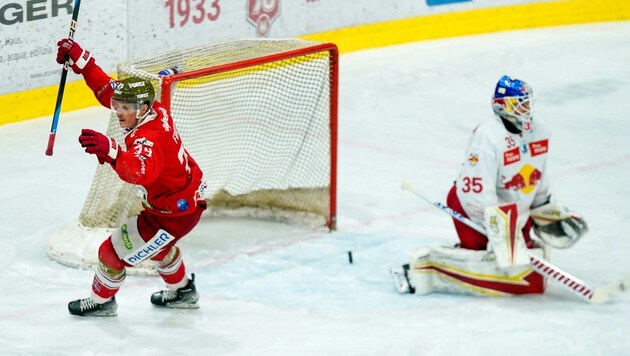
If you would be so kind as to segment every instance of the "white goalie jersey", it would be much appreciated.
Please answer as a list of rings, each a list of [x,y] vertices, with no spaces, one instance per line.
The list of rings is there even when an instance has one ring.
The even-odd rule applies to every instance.
[[[475,130],[467,145],[464,162],[456,181],[457,196],[469,218],[480,225],[482,221],[485,207],[514,202],[518,206],[519,225],[523,226],[528,217],[531,207],[540,205],[546,202],[550,196],[549,179],[546,169],[550,135],[545,123],[537,119],[524,125],[522,134],[515,134],[508,131],[499,117],[495,117],[480,124]]]

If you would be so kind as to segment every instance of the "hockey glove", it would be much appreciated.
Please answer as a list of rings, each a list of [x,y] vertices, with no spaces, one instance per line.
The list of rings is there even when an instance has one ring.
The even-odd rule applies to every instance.
[[[120,150],[120,147],[115,139],[106,136],[93,130],[87,129],[83,129],[79,137],[79,141],[82,147],[85,148],[85,152],[96,155],[100,164],[106,163],[113,163],[116,159]]]
[[[61,64],[64,64],[67,60],[71,66],[73,70],[76,74],[80,74],[87,64],[94,61],[89,51],[83,50],[79,44],[71,40],[67,39],[62,39],[57,43],[58,49],[56,61]]]
[[[569,209],[554,202],[551,202],[531,210],[530,215],[534,223],[534,231],[539,238],[546,244],[556,248],[566,248],[570,247],[578,241],[588,230],[588,226],[582,217],[578,214],[569,211]]]

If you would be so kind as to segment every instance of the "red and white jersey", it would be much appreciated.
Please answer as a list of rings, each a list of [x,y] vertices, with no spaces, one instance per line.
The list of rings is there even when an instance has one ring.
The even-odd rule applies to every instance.
[[[550,194],[549,180],[546,169],[550,135],[545,123],[537,119],[525,125],[522,134],[513,134],[507,130],[499,117],[495,117],[480,124],[474,131],[468,143],[463,164],[455,184],[457,189],[456,193],[468,217],[478,224],[482,224],[484,211],[486,207],[516,202],[518,208],[519,222],[522,226],[529,216],[530,208],[546,202]]]
[[[176,216],[193,213],[199,201],[203,199],[205,185],[202,180],[203,174],[200,168],[184,147],[169,112],[159,102],[155,101],[151,112],[143,119],[139,125],[127,132],[124,138],[126,149],[120,151],[112,167],[123,181],[141,186],[144,194],[143,204],[147,212],[158,215]],[[102,105],[109,108],[115,81],[106,74],[95,64],[89,64],[83,71],[84,78],[89,87],[93,90],[97,98]]]

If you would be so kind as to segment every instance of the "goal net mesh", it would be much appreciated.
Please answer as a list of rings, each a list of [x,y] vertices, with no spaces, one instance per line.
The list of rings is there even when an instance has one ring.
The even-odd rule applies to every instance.
[[[133,75],[153,81],[159,98],[170,97],[171,114],[186,148],[203,170],[207,185],[207,203],[213,210],[224,209],[255,208],[273,215],[273,210],[300,212],[322,218],[325,224],[331,220],[331,129],[330,103],[331,99],[331,65],[330,54],[327,50],[285,58],[280,55],[275,59],[259,65],[251,60],[314,46],[312,42],[288,39],[284,40],[244,40],[171,52],[157,56],[139,58],[120,64],[118,68],[119,80]],[[136,187],[122,182],[108,165],[99,166],[91,189],[80,216],[80,223],[89,227],[118,227],[142,209]],[[160,83],[159,71],[174,67],[182,74],[199,71],[197,75],[189,79],[179,79],[175,76],[170,91],[165,93]],[[122,131],[113,113],[107,133],[123,142]],[[229,70],[216,72],[212,68],[233,63],[242,63]]]
[[[174,51],[125,61],[118,66],[118,80],[135,75],[153,82],[159,100],[168,107],[185,147],[202,169],[207,186],[206,197],[210,214],[243,216],[302,221],[313,227],[324,226],[334,229],[335,201],[337,53],[334,45],[291,39],[246,39]],[[88,195],[79,217],[80,227],[88,229],[111,229],[119,227],[142,210],[139,187],[122,182],[108,164],[98,166]],[[123,133],[113,113],[106,133],[124,145]],[[162,76],[159,71],[176,68],[176,75]]]

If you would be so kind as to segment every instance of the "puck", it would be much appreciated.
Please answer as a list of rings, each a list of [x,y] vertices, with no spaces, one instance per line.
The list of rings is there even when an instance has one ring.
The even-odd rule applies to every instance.
[[[352,251],[348,251],[348,261],[350,265],[351,263],[352,265],[353,261]]]

